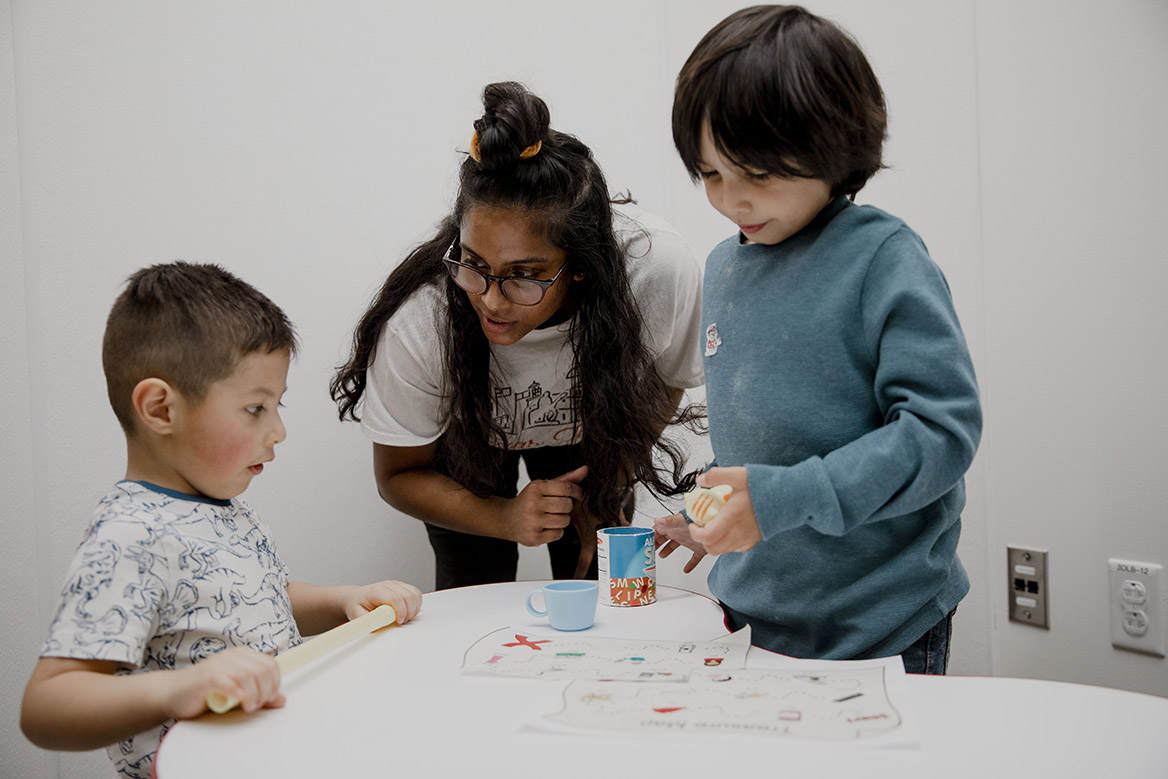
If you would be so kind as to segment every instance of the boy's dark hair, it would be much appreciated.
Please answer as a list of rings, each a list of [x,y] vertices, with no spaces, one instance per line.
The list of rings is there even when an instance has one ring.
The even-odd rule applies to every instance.
[[[643,337],[641,315],[629,284],[626,256],[612,228],[613,209],[606,181],[589,148],[574,136],[551,129],[546,102],[516,82],[499,82],[484,87],[482,117],[474,122],[479,160],[469,155],[460,166],[459,188],[452,213],[439,224],[436,235],[413,251],[390,275],[356,327],[350,359],[338,369],[329,387],[341,419],[355,419],[381,332],[396,310],[421,286],[438,284],[448,303],[442,324],[443,360],[445,429],[436,452],[437,466],[465,488],[481,496],[488,496],[501,475],[506,451],[506,436],[492,409],[490,346],[466,293],[454,284],[440,259],[457,237],[464,214],[476,207],[515,209],[526,215],[548,243],[566,251],[571,272],[584,274],[570,287],[574,308],[569,331],[575,362],[571,403],[581,432],[580,449],[589,470],[588,508],[603,521],[614,516],[624,501],[629,475],[657,494],[676,494],[692,487],[695,475],[681,473],[686,461],[682,449],[658,434],[674,418],[665,410],[671,391],[656,369]],[[697,411],[679,414],[677,421],[692,422]],[[522,157],[523,151],[541,143],[534,156]],[[654,462],[655,451],[665,465]]]
[[[255,288],[216,265],[177,262],[143,268],[129,277],[126,287],[113,304],[105,329],[102,358],[110,403],[124,431],[131,436],[136,429],[131,397],[134,387],[146,377],[165,380],[193,404],[202,400],[212,383],[229,376],[243,357],[252,353],[285,350],[295,354],[297,343],[294,328],[282,310]]]
[[[672,117],[674,143],[692,179],[699,178],[703,126],[708,122],[716,149],[728,160],[745,169],[787,177],[807,177],[827,181],[833,194],[855,195],[882,166],[882,146],[886,133],[886,110],[882,88],[858,44],[838,26],[797,6],[752,6],[733,13],[709,31],[698,44],[678,75]]]

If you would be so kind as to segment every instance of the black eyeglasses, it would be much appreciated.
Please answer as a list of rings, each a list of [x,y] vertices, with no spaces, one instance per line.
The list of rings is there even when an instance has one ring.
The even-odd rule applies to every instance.
[[[504,297],[513,303],[524,306],[534,306],[542,301],[548,289],[554,285],[568,264],[566,261],[551,280],[542,280],[519,277],[501,277],[488,274],[453,257],[459,248],[456,240],[443,258],[451,277],[455,284],[468,293],[478,295],[486,293],[492,281],[497,282]]]

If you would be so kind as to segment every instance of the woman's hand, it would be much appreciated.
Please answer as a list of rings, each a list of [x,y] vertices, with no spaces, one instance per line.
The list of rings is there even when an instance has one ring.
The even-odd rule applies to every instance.
[[[659,557],[664,558],[669,556],[678,549],[684,547],[692,551],[691,559],[683,566],[683,573],[691,573],[706,555],[707,551],[703,545],[692,538],[689,530],[690,526],[683,515],[679,513],[654,520],[654,528],[656,549]]]
[[[503,514],[506,537],[525,546],[540,546],[559,539],[564,535],[564,529],[570,524],[574,505],[583,499],[584,493],[579,482],[587,476],[588,466],[582,466],[557,478],[533,480],[514,498],[507,501]]]

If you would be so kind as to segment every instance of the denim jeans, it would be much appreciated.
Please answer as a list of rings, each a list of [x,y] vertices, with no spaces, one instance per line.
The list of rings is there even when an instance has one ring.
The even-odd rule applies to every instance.
[[[942,675],[946,673],[949,655],[952,619],[956,609],[954,609],[901,654],[906,673]]]

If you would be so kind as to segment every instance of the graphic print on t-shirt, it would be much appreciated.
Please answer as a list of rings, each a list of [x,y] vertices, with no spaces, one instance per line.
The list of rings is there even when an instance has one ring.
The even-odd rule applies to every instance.
[[[517,450],[576,443],[579,439],[579,432],[576,425],[570,386],[575,367],[568,375],[567,389],[558,392],[547,389],[537,380],[533,380],[526,388],[518,392],[509,386],[496,386],[494,390],[494,421],[506,431],[510,447]]]

